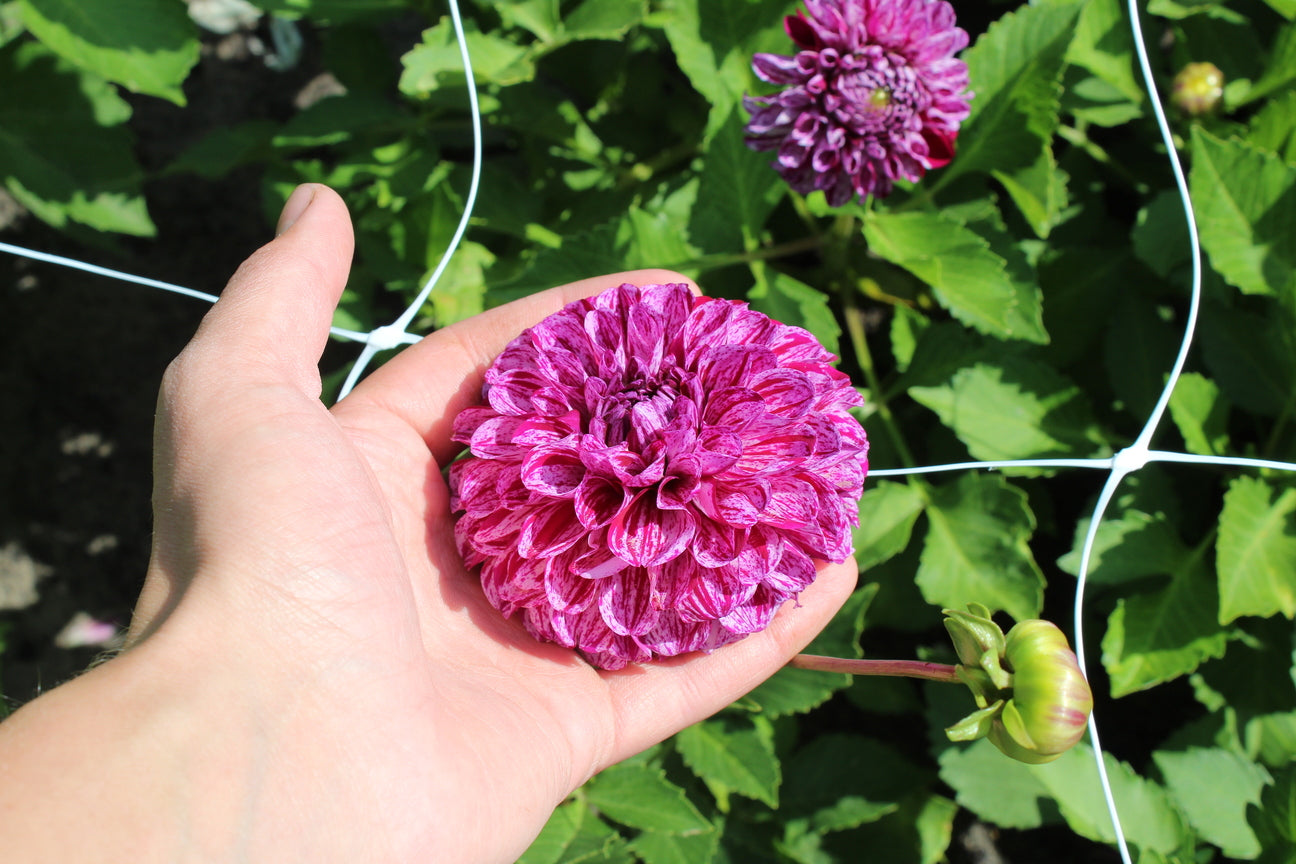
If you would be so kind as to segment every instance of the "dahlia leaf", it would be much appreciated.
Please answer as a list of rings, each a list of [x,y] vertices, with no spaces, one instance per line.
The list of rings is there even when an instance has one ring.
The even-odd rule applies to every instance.
[[[980,739],[965,747],[951,746],[939,753],[940,779],[954,790],[957,802],[984,820],[1006,828],[1027,829],[1038,827],[1044,823],[1044,812],[1040,803],[1048,798],[1047,790],[1037,777],[1033,766],[1007,758],[987,740]]]
[[[786,840],[804,833],[821,834],[851,829],[876,820],[898,809],[901,802],[924,786],[928,780],[924,772],[901,755],[898,749],[880,741],[858,735],[822,734],[797,751],[787,763],[780,812],[788,815]]]
[[[1272,785],[1263,790],[1259,806],[1248,806],[1247,811],[1248,822],[1254,830],[1263,851],[1257,859],[1257,864],[1294,864],[1296,860],[1296,764],[1292,764],[1277,772]]]
[[[1229,858],[1252,859],[1260,855],[1261,849],[1255,833],[1247,823],[1246,814],[1249,805],[1259,805],[1263,787],[1271,783],[1273,779],[1265,768],[1232,751],[1216,747],[1191,747],[1183,751],[1161,750],[1153,753],[1153,758],[1164,779],[1167,790],[1186,815],[1189,823],[1201,837],[1218,846]]]
[[[1221,455],[1227,452],[1229,444],[1228,426],[1230,410],[1228,400],[1222,395],[1218,386],[1210,379],[1198,373],[1186,373],[1181,375],[1171,396],[1169,404],[1171,416],[1189,452],[1200,455]]]
[[[1164,320],[1156,301],[1139,293],[1129,292],[1107,310],[1103,348],[1103,364],[1107,371],[1110,387],[1126,412],[1139,419],[1149,416],[1160,397],[1165,384],[1166,372],[1172,365],[1183,336],[1181,322]]]
[[[10,193],[39,218],[60,229],[75,222],[97,229],[147,237],[156,233],[138,184],[141,171],[132,152],[134,140],[124,124],[131,116],[131,107],[108,83],[94,75],[75,70],[39,43],[29,41],[0,48],[0,131],[0,165],[4,165],[4,183]]]
[[[559,864],[572,845],[588,812],[586,806],[578,801],[569,801],[554,810],[547,822],[525,853],[518,859],[517,864]]]
[[[629,844],[629,849],[646,864],[705,864],[712,861],[719,846],[721,831],[713,830],[709,832],[685,835],[646,831],[642,833]]]
[[[1004,610],[1018,620],[1037,617],[1043,601],[1044,577],[1028,545],[1036,523],[1028,505],[1026,493],[999,475],[966,474],[953,484],[933,488],[927,510],[929,526],[915,581],[929,603],[944,608],[964,608],[969,603],[978,602],[994,610]]]
[[[1174,497],[1177,493],[1164,479],[1164,475],[1154,469],[1148,469],[1128,478],[1111,504],[1097,531],[1089,562],[1088,580],[1095,585],[1117,585],[1154,576],[1175,574],[1189,566],[1190,550],[1186,547],[1175,526],[1180,517]],[[1083,519],[1076,524],[1073,549],[1057,561],[1063,572],[1078,575],[1082,549],[1089,530],[1089,519]]]
[[[752,151],[745,145],[743,119],[735,110],[709,143],[702,165],[696,205],[689,220],[689,239],[704,253],[732,252],[751,248],[759,238],[766,219],[785,194],[788,186],[768,167],[768,157]],[[780,318],[793,325],[798,322]]]
[[[1270,417],[1282,416],[1296,397],[1296,336],[1293,331],[1291,314],[1285,310],[1275,312],[1251,311],[1208,302],[1201,321],[1202,349],[1213,378],[1230,401],[1244,410]]]
[[[1135,106],[1140,106],[1145,98],[1144,85],[1135,75],[1134,45],[1125,7],[1119,0],[1089,0],[1084,6],[1076,25],[1076,32],[1066,56],[1068,62],[1086,69],[1111,86]]]
[[[646,3],[642,0],[586,0],[562,18],[561,31],[564,42],[586,39],[615,40],[622,38],[628,30],[640,22],[646,10]]]
[[[450,19],[446,18],[424,31],[422,41],[401,58],[403,69],[399,84],[400,91],[416,98],[425,98],[434,91],[444,86],[462,86],[465,81],[462,59]],[[528,49],[500,36],[481,32],[471,27],[471,23],[465,26],[465,36],[476,82],[480,86],[489,84],[507,86],[533,80],[536,66]]]
[[[682,789],[669,781],[661,770],[638,764],[620,764],[606,770],[597,776],[584,787],[586,800],[613,821],[638,829],[680,834],[713,832],[714,827],[689,800]]]
[[[19,5],[26,28],[45,45],[73,64],[137,93],[158,96],[181,106],[187,104],[181,86],[198,59],[200,46],[196,27],[182,4],[155,0],[119,0],[113,3],[87,3],[80,0],[20,0]]]
[[[960,137],[960,151],[941,177],[942,184],[970,171],[1013,171],[1030,166],[1044,154],[1059,123],[1060,81],[1066,53],[1074,34],[1076,21],[1084,4],[1056,2],[1022,7],[1001,17],[964,55],[975,97]]]
[[[1121,599],[1109,619],[1107,631],[1102,642],[1103,662],[1110,676],[1112,696],[1118,698],[1188,674],[1206,660],[1223,656],[1228,635],[1218,622],[1218,592],[1206,565],[1198,557],[1174,573],[1170,583],[1160,590]]]
[[[1179,849],[1186,839],[1186,827],[1182,817],[1162,787],[1143,777],[1108,753],[1104,753],[1104,761],[1127,839],[1142,849],[1169,854]],[[1100,842],[1110,843],[1115,840],[1109,812],[1093,764],[1093,751],[1087,743],[1082,742],[1051,763],[1035,767],[1033,772],[1054,799],[1070,827],[1078,834]]]
[[[663,30],[674,52],[676,62],[698,92],[712,104],[706,136],[713,136],[737,110],[743,95],[759,86],[750,69],[751,56],[758,50],[773,49],[786,42],[781,25],[781,17],[786,11],[786,2],[775,0],[670,0],[662,4],[665,21]]]
[[[884,480],[878,482],[864,493],[859,504],[859,525],[853,533],[856,560],[861,572],[892,558],[908,545],[914,526],[925,505],[921,494],[912,486]]]
[[[1010,322],[1009,313],[1016,301],[1016,288],[1008,273],[1006,261],[991,250],[987,241],[969,228],[938,213],[870,213],[863,229],[871,251],[908,271],[931,287],[939,303],[961,322],[983,333],[1004,338],[1021,338],[1024,334],[1015,330]]]
[[[850,685],[851,675],[790,668],[784,667],[748,694],[742,704],[760,712],[770,720],[790,714],[807,712],[831,698],[834,693]],[[860,638],[864,630],[865,614],[879,587],[876,583],[870,583],[856,590],[837,613],[832,620],[806,648],[805,653],[842,657],[862,657]]]
[[[1282,295],[1296,289],[1296,168],[1276,157],[1235,140],[1223,141],[1193,126],[1193,163],[1190,180],[1202,241],[1214,268],[1230,283],[1246,294]]]
[[[1063,212],[1069,202],[1066,183],[1068,174],[1058,168],[1051,146],[1046,146],[1032,164],[1012,171],[996,170],[990,172],[1005,188],[1038,237],[1047,238],[1051,230],[1061,221]]]
[[[1296,488],[1272,486],[1264,479],[1242,476],[1230,483],[1219,519],[1219,537],[1216,550],[1220,600],[1219,621],[1226,624],[1246,615],[1267,617],[1279,612],[1291,619],[1296,612]]]
[[[763,802],[772,808],[777,808],[781,778],[781,766],[774,749],[773,728],[765,718],[729,713],[716,719],[704,721],[681,731],[673,740],[685,763],[708,787],[718,802],[726,801],[729,794],[734,793]]]
[[[947,382],[939,386],[909,388],[910,397],[935,412],[967,447],[974,459],[1000,460],[1088,455],[1101,447],[1101,435],[1082,391],[1053,368],[1018,355],[1004,355],[996,361],[980,361],[958,370]]]

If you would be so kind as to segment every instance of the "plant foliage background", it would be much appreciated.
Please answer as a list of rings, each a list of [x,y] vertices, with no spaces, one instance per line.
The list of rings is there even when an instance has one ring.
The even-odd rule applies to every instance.
[[[438,327],[525,293],[598,273],[656,265],[693,275],[708,293],[741,299],[834,345],[864,395],[875,469],[978,460],[1108,456],[1132,442],[1155,403],[1178,346],[1187,308],[1188,240],[1119,0],[961,1],[974,100],[953,163],[881,201],[829,209],[820,195],[796,196],[742,140],[742,94],[768,92],[749,70],[754,51],[792,52],[781,21],[796,6],[783,0],[466,0],[464,12],[485,121],[485,169],[470,232],[421,315],[421,327]],[[269,47],[260,61],[291,68],[302,43],[327,84],[292,113],[212,128],[159,170],[142,169],[134,113],[164,99],[183,115],[199,55],[212,41],[178,0],[16,0],[0,3],[0,170],[9,193],[35,217],[109,256],[122,238],[155,235],[146,185],[158,176],[184,176],[195,185],[254,170],[268,222],[297,182],[324,181],[347,197],[358,233],[358,259],[336,323],[362,331],[391,321],[443,253],[465,204],[471,140],[459,53],[443,6],[421,0],[256,0],[243,19]],[[1296,483],[1284,473],[1154,464],[1127,478],[1098,534],[1086,620],[1099,721],[1126,833],[1140,862],[1296,861],[1296,690],[1291,619],[1296,612]],[[786,669],[726,711],[592,780],[558,810],[523,862],[924,862],[968,859],[979,822],[994,826],[1010,860],[1111,861],[1112,834],[1086,744],[1045,767],[1012,763],[986,743],[950,745],[940,730],[971,708],[960,689]],[[1293,0],[1149,0],[1142,17],[1162,90],[1188,61],[1212,61],[1228,80],[1216,114],[1172,119],[1187,164],[1208,265],[1198,341],[1154,446],[1191,453],[1296,460],[1296,7]],[[841,656],[950,657],[938,610],[977,600],[1009,615],[1069,621],[1079,548],[1102,472],[1021,469],[870,480],[856,538],[862,586],[811,650]]]

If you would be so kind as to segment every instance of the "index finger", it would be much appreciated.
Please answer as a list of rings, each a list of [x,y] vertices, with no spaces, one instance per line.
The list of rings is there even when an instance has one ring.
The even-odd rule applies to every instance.
[[[439,464],[444,465],[462,448],[450,440],[454,418],[465,408],[481,403],[484,374],[493,361],[518,334],[570,303],[625,283],[642,284],[687,283],[695,293],[700,293],[694,281],[671,270],[647,269],[605,275],[571,283],[520,299],[439,330],[403,352],[369,376],[355,392],[336,407],[344,413],[348,402],[362,402],[400,417],[421,433]]]

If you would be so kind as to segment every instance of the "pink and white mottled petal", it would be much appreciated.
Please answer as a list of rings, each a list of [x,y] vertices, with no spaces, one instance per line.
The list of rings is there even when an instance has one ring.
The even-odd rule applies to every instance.
[[[481,424],[498,416],[493,409],[486,407],[473,407],[462,410],[455,418],[452,428],[452,440],[458,443],[465,444],[470,442],[474,433]]]
[[[654,608],[651,602],[651,577],[648,572],[637,568],[629,568],[614,576],[595,582],[587,579],[587,584],[597,586],[599,591],[599,610],[603,620],[613,632],[623,636],[639,636],[651,630],[660,614],[660,610]]]
[[[739,607],[727,615],[720,618],[718,622],[721,627],[737,636],[743,636],[764,630],[772,620],[782,601],[777,602],[771,601],[766,603],[756,604],[750,604]]]
[[[764,402],[756,393],[749,389],[741,387],[729,387],[712,393],[709,397],[703,413],[703,424],[712,427],[722,427],[731,431],[741,430],[752,422],[761,418],[767,413]]]
[[[577,518],[586,529],[592,530],[606,526],[618,515],[630,499],[623,487],[606,478],[587,474],[576,491],[574,503]]]
[[[529,509],[517,542],[517,553],[525,558],[549,558],[570,548],[585,536],[585,530],[576,517],[573,506],[570,502],[559,499],[553,503],[547,503]]]
[[[699,519],[697,532],[691,548],[693,558],[701,567],[714,568],[730,564],[737,559],[746,533],[711,519]]]
[[[531,451],[523,461],[520,475],[523,484],[532,491],[549,497],[573,498],[585,477],[586,469],[575,446],[568,444],[559,444]]]
[[[788,545],[784,548],[777,567],[766,576],[764,583],[767,587],[787,595],[797,595],[815,579],[816,571],[813,561],[804,553]]]
[[[768,371],[754,378],[748,386],[764,400],[770,412],[782,417],[799,418],[809,410],[814,402],[816,395],[815,389],[807,379],[806,375],[796,370],[781,368]]]
[[[692,540],[696,531],[696,521],[691,512],[684,510],[657,510],[650,493],[639,493],[612,521],[607,527],[607,541],[612,552],[632,565],[649,567],[660,565],[680,555]]]
[[[557,611],[571,613],[583,611],[598,598],[599,592],[597,580],[586,579],[568,572],[564,572],[565,568],[554,563],[558,559],[549,559],[549,566],[545,568],[543,583],[547,602]]]
[[[693,622],[713,621],[722,618],[741,606],[756,591],[756,586],[744,584],[736,578],[729,568],[720,568],[706,571],[699,578],[695,578],[681,598],[676,610],[683,620]]]
[[[797,528],[813,522],[817,519],[819,506],[819,495],[809,483],[789,478],[772,483],[769,499],[760,520],[764,525],[778,529]]]

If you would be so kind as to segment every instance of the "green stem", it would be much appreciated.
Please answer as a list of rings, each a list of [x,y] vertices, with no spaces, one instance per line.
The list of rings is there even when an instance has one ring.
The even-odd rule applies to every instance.
[[[906,468],[916,464],[889,406],[875,368],[865,333],[863,311],[858,305],[855,290],[848,288],[842,292],[845,320],[857,361],[865,377],[871,398],[898,453],[904,461]]]
[[[697,272],[704,272],[730,266],[785,257],[817,249],[822,245],[818,237],[806,237],[796,240],[770,246],[762,247],[739,253],[718,253],[667,265],[667,269]]]
[[[952,665],[918,661],[853,659],[804,654],[798,654],[788,663],[790,667],[810,670],[880,677],[906,677],[948,683],[962,683],[957,674],[956,667]]]

